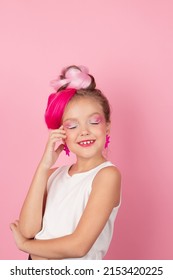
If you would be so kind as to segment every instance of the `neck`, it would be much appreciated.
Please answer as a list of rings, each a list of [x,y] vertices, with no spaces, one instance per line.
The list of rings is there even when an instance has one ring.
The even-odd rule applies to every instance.
[[[76,163],[71,167],[71,171],[76,172],[84,172],[89,170],[97,166],[106,161],[107,161],[102,155],[101,157],[95,158],[95,157],[90,159],[78,158],[77,159]]]

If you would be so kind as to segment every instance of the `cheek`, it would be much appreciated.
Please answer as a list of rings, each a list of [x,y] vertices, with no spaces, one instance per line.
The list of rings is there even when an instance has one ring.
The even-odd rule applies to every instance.
[[[68,143],[74,140],[75,138],[75,131],[67,129],[64,129],[66,133],[66,142]]]
[[[100,124],[97,128],[96,126],[95,131],[98,135],[102,136],[106,134],[106,127],[104,123],[102,124]]]
[[[106,140],[106,136],[107,132],[106,134],[106,128],[104,124],[103,127],[102,125],[98,131],[97,130],[97,134],[98,140],[99,138],[102,143],[103,144],[104,144]]]

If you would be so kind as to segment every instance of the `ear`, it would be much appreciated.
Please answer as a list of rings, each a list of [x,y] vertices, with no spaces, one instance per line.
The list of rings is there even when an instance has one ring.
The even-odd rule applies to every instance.
[[[110,122],[107,122],[106,127],[106,134],[110,134],[111,124]]]

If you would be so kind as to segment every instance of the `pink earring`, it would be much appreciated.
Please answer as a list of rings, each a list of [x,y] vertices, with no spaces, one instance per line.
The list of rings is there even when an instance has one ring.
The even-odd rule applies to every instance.
[[[70,156],[70,150],[69,150],[67,145],[66,144],[65,142],[64,146],[64,150],[66,154],[66,155]]]
[[[105,148],[105,149],[109,147],[108,146],[110,142],[110,136],[108,135],[106,135]]]

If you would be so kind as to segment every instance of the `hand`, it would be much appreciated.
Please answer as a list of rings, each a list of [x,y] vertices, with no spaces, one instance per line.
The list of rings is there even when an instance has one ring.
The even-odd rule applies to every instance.
[[[64,141],[66,138],[65,131],[62,125],[59,129],[52,130],[50,133],[48,141],[46,145],[46,147],[42,158],[41,163],[42,164],[48,169],[52,167],[58,158],[60,154],[63,150],[64,148],[64,144],[60,144],[56,150],[55,147],[55,146],[58,141]]]
[[[21,233],[19,227],[19,222],[17,219],[14,223],[10,224],[10,228],[13,234],[14,239],[17,246],[19,250],[25,251],[25,242],[29,240],[30,239],[25,238]]]

